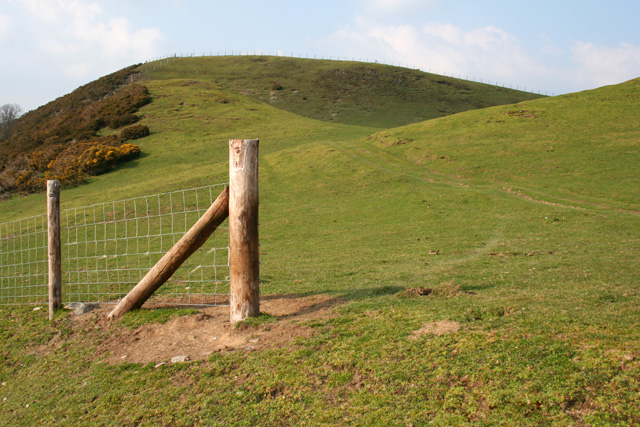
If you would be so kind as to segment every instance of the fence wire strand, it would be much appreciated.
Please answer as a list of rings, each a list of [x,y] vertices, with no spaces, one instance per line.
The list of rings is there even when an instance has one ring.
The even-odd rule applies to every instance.
[[[38,304],[47,302],[48,296],[47,214],[21,219],[0,224],[0,304]]]
[[[179,240],[210,206],[226,184],[209,186],[152,195],[63,210],[61,214],[61,222],[63,269],[63,302],[115,303],[129,292],[170,248]],[[46,214],[36,217],[0,224],[0,304],[41,304],[47,302],[47,225]],[[202,247],[192,255],[154,295],[147,304],[212,305],[228,303],[229,284],[228,227],[225,221]]]

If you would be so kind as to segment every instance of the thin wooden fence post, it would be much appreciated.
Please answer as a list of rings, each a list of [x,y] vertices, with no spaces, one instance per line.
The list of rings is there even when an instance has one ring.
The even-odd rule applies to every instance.
[[[61,286],[62,282],[61,265],[60,221],[60,185],[58,180],[47,180],[47,202],[48,224],[48,286],[49,308],[49,320],[53,319],[55,310],[62,306],[62,295]]]
[[[259,253],[258,220],[259,190],[258,185],[258,156],[259,140],[230,140],[229,183],[230,196],[229,201],[230,286],[230,323],[234,324],[249,317],[254,317],[260,315],[259,292]]]

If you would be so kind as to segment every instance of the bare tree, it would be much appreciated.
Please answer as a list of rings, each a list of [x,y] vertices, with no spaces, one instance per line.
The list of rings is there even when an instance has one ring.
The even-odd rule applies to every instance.
[[[0,107],[0,139],[5,139],[9,138],[11,131],[12,123],[20,116],[22,112],[22,108],[17,104],[5,104]]]

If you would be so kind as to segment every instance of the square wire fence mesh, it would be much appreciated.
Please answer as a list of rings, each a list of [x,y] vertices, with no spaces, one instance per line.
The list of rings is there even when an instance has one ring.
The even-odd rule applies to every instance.
[[[197,221],[224,189],[226,184],[209,186],[152,195],[63,210],[61,214],[62,282],[62,302],[116,303],[130,291],[156,263]],[[0,304],[42,304],[48,301],[47,276],[47,215],[0,224]],[[213,305],[228,304],[229,286],[229,248],[228,225],[226,220],[199,250],[195,252],[149,300],[147,305]]]
[[[129,292],[170,248],[182,237],[210,206],[224,188],[223,184],[128,199],[67,210],[62,212],[63,254],[63,301],[71,302],[115,303]],[[153,296],[147,304],[170,304],[191,305],[228,303],[229,273],[228,227],[226,220],[199,250],[195,252]]]
[[[0,304],[10,305],[33,304],[47,303],[48,299],[47,214],[1,223],[0,226]]]

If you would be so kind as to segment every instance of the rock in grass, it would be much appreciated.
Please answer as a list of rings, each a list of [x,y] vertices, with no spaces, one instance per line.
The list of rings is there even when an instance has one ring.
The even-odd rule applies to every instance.
[[[77,302],[73,302],[68,304],[63,308],[70,310],[73,310],[73,314],[78,315],[80,315],[88,312],[94,309],[95,307],[94,305]]]

